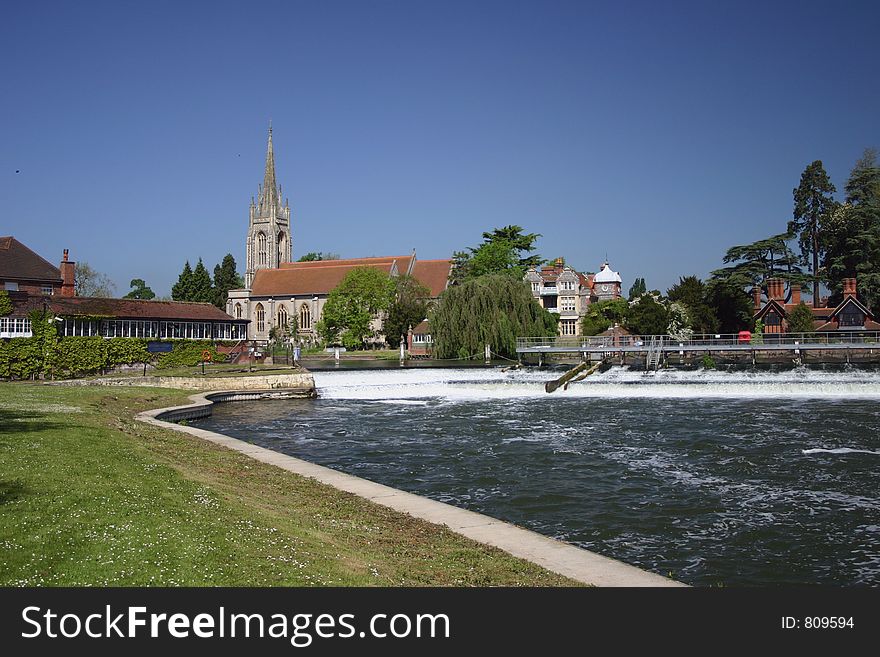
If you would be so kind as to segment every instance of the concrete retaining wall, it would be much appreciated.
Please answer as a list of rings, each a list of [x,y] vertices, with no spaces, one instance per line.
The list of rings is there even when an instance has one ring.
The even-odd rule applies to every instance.
[[[288,374],[260,375],[233,377],[229,376],[219,377],[178,377],[174,376],[110,377],[88,380],[79,380],[56,382],[65,385],[147,386],[191,390],[212,391],[283,390],[289,393],[286,397],[316,397],[316,390],[313,376],[309,371]]]

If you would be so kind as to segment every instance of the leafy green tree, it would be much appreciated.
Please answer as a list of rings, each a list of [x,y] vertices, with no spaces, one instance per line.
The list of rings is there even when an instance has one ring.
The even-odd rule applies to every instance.
[[[95,270],[86,261],[80,261],[75,263],[75,292],[76,296],[89,297],[96,297],[107,298],[112,297],[115,291],[115,285],[108,276]]]
[[[221,309],[225,308],[229,290],[243,288],[244,281],[237,271],[237,266],[234,257],[230,254],[226,254],[220,264],[214,266],[213,287],[213,297],[212,301],[214,305]]]
[[[322,252],[310,252],[298,258],[298,262],[305,262],[329,260],[336,260],[340,259],[339,254],[328,252],[326,253]]]
[[[729,282],[715,279],[708,282],[706,286],[706,300],[718,322],[716,330],[721,333],[736,333],[741,330],[749,330],[753,325],[753,302],[750,296],[739,286]]]
[[[527,269],[538,265],[543,261],[539,255],[527,255],[535,250],[534,242],[541,236],[535,233],[523,234],[523,227],[512,225],[483,233],[484,242],[477,247],[454,253],[451,278],[453,283],[460,283],[482,276],[501,273],[517,279],[522,279]]]
[[[627,329],[631,332],[640,335],[660,335],[665,334],[669,321],[669,314],[667,308],[656,300],[650,295],[642,295],[629,309],[626,320]]]
[[[194,292],[193,275],[193,271],[188,260],[187,260],[178,280],[172,287],[172,299],[176,301],[187,301],[191,300]]]
[[[436,357],[441,358],[465,358],[482,357],[487,343],[494,353],[509,358],[516,358],[516,338],[525,336],[546,337],[558,335],[558,322],[556,317],[541,307],[533,297],[529,286],[523,281],[502,273],[485,275],[448,288],[441,294],[436,308],[429,314]]]
[[[797,236],[803,264],[811,266],[813,289],[813,307],[819,307],[819,293],[820,277],[819,264],[822,251],[821,227],[831,215],[837,204],[832,195],[836,190],[825,171],[821,161],[817,160],[806,167],[801,177],[799,186],[793,189],[794,202],[793,219],[787,227],[790,234]]]
[[[148,287],[143,279],[131,279],[130,286],[131,290],[122,298],[131,299],[138,299],[147,300],[154,299],[156,295],[155,294],[150,287]]]
[[[430,290],[414,277],[409,275],[402,275],[394,278],[394,284],[395,288],[394,297],[385,320],[383,330],[389,345],[393,348],[399,347],[401,335],[406,335],[410,326],[415,327],[426,318],[431,294]]]
[[[0,316],[5,316],[11,313],[13,309],[13,305],[9,296],[8,292],[5,290],[0,290]]]
[[[880,169],[877,162],[877,152],[868,148],[855,165],[845,186],[846,202],[835,209],[823,227],[824,266],[828,288],[832,291],[831,304],[839,303],[842,298],[843,278],[857,278],[859,297],[876,312],[880,309]]]
[[[812,311],[807,305],[802,302],[787,314],[787,331],[791,333],[812,333],[814,329],[814,320]]]
[[[667,325],[664,333],[677,340],[690,340],[694,334],[692,323],[688,308],[682,302],[670,302],[667,307]]]
[[[718,320],[708,301],[708,293],[706,285],[696,276],[680,277],[679,282],[667,290],[667,296],[670,301],[681,303],[686,307],[691,327],[697,334],[712,334],[718,332]]]
[[[647,292],[646,283],[644,278],[636,278],[633,284],[629,290],[628,297],[629,300],[632,301],[640,297]]]
[[[630,307],[624,299],[615,299],[596,302],[589,305],[585,314],[581,321],[581,331],[583,335],[592,336],[601,333],[616,324],[625,325],[627,316]]]
[[[362,349],[367,339],[376,337],[377,333],[371,326],[373,319],[390,307],[394,297],[394,282],[389,275],[377,269],[369,267],[357,267],[348,272],[339,285],[330,292],[322,313],[322,318],[316,325],[316,331],[327,344],[334,344],[341,342],[348,349]]]
[[[766,294],[767,288],[766,281],[771,278],[779,278],[794,283],[802,283],[811,279],[800,270],[798,257],[788,246],[787,241],[793,238],[791,234],[784,233],[748,244],[731,247],[725,254],[723,262],[732,265],[712,272],[712,280],[732,285],[744,290],[759,286]]]

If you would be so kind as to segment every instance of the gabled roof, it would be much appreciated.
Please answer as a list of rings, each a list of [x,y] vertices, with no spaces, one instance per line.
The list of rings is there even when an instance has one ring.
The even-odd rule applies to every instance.
[[[278,297],[312,295],[326,295],[340,283],[348,272],[357,267],[371,267],[392,275],[410,273],[413,265],[414,255],[398,256],[288,263],[283,263],[279,269],[261,269],[256,272],[251,288],[253,296],[273,296]]]
[[[775,299],[770,299],[754,316],[755,319],[761,319],[768,313],[771,308],[775,309],[783,318],[787,316],[786,306]]]
[[[830,313],[830,317],[833,317],[840,313],[847,305],[854,305],[864,314],[868,317],[872,317],[872,314],[869,309],[860,302],[854,297],[847,297]]]
[[[59,269],[11,236],[0,237],[0,279],[16,279],[40,281],[49,281],[61,283],[61,274]]]
[[[412,275],[430,290],[432,298],[436,298],[446,289],[448,285],[452,267],[452,261],[449,259],[438,259],[434,260],[417,260],[412,269]]]

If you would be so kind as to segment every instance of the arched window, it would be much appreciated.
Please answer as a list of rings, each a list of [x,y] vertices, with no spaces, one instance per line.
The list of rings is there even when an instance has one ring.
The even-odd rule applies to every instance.
[[[289,333],[289,319],[288,314],[284,306],[280,306],[277,315],[277,325],[278,329],[284,333]]]
[[[285,261],[286,257],[286,238],[284,232],[279,232],[277,238],[276,245],[277,243],[276,266],[280,268],[280,264]]]
[[[261,232],[257,235],[258,247],[258,265],[267,265],[267,241],[265,233]]]
[[[300,330],[311,330],[311,315],[309,306],[306,303],[302,303],[300,310]]]
[[[262,304],[258,303],[255,307],[256,329],[257,333],[263,333],[265,330],[265,313],[264,308]]]
[[[241,304],[236,302],[235,307],[235,315],[236,319],[241,319],[243,314],[243,310]]]

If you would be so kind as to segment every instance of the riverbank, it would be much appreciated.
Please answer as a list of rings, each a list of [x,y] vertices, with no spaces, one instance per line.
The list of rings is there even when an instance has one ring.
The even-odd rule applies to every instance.
[[[0,412],[0,444],[3,450],[0,504],[0,586],[156,585],[229,586],[377,585],[388,586],[566,586],[575,582],[433,525],[186,435],[136,422],[132,416],[147,409],[186,403],[187,392],[157,388],[57,386],[4,383]]]

